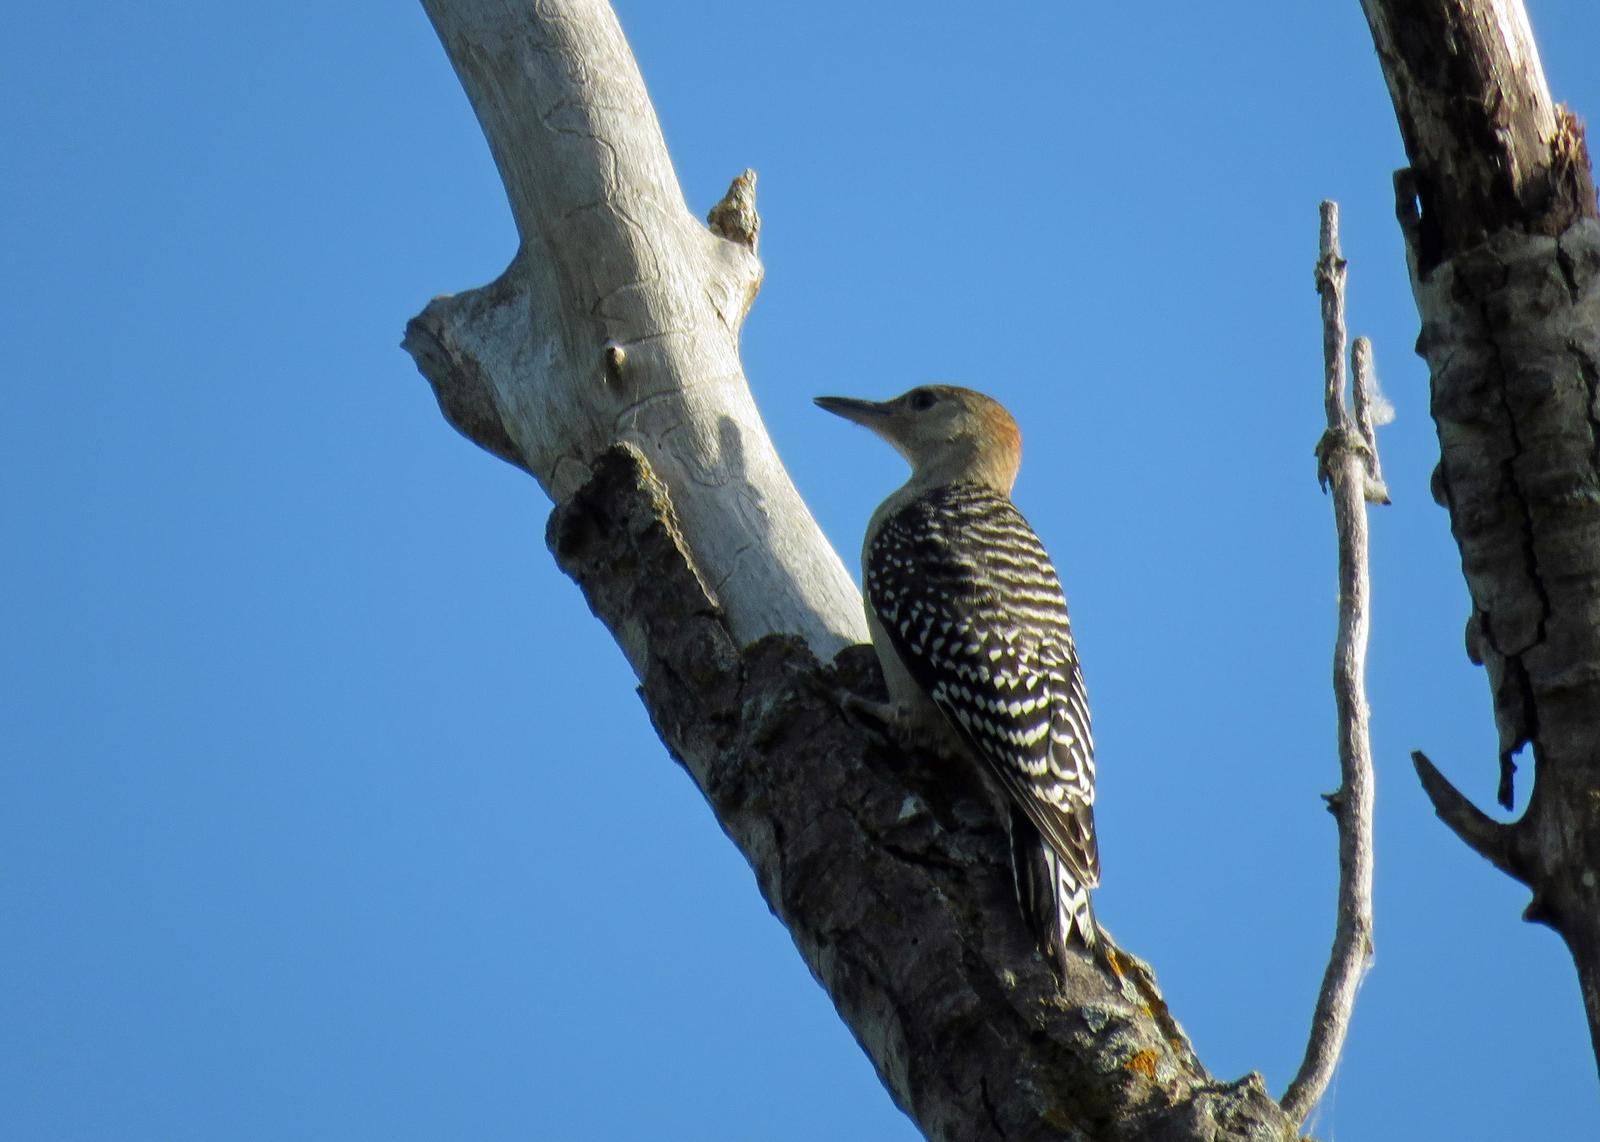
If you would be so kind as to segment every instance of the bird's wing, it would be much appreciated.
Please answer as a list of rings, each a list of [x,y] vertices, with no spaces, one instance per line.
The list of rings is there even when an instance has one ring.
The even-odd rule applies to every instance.
[[[1087,888],[1099,883],[1099,854],[1093,823],[1094,777],[1093,743],[1085,689],[1058,577],[1035,533],[1008,499],[977,486],[956,485],[914,502],[886,521],[868,555],[867,598],[907,669],[972,747],[988,762],[1011,797]]]

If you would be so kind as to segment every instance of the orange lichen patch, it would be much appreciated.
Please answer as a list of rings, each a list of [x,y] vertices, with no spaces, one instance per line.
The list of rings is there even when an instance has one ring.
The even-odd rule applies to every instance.
[[[1123,979],[1126,975],[1121,962],[1121,956],[1116,948],[1108,945],[1104,950],[1105,956],[1105,961],[1111,970],[1119,979]]]
[[[1127,1069],[1135,1071],[1148,1079],[1154,1080],[1156,1074],[1159,1057],[1158,1053],[1152,1049],[1145,1049],[1136,1053],[1124,1062],[1123,1066]]]

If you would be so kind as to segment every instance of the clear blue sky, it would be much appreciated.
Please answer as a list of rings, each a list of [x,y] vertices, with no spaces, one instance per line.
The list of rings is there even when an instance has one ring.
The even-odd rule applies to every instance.
[[[455,436],[397,341],[430,295],[488,282],[513,254],[513,228],[480,131],[419,6],[408,4],[144,5],[19,5],[0,48],[0,302],[7,352],[0,464],[0,1138],[32,1140],[908,1139],[914,1136],[761,901],[749,871],[651,733],[620,655],[543,549],[546,501],[532,481]],[[852,554],[871,507],[902,475],[893,454],[809,405],[819,391],[887,395],[928,379],[973,384],[1012,406],[1029,442],[1018,498],[1058,558],[1079,626],[1101,753],[1105,923],[1156,966],[1175,1011],[1219,1076],[1259,1069],[1278,1090],[1296,1067],[1332,927],[1335,831],[1317,795],[1336,784],[1329,674],[1334,601],[1331,513],[1314,480],[1321,351],[1312,274],[1318,199],[1343,202],[1354,329],[1371,335],[1398,420],[1381,438],[1394,504],[1374,521],[1376,619],[1370,679],[1379,770],[1377,952],[1341,1072],[1313,1127],[1330,1139],[1572,1137],[1600,1130],[1595,1073],[1570,960],[1554,934],[1519,922],[1526,894],[1458,844],[1429,814],[1406,757],[1420,746],[1485,807],[1496,783],[1487,686],[1461,652],[1467,601],[1446,519],[1425,490],[1436,450],[1389,182],[1403,154],[1358,4],[750,4],[619,4],[694,211],[701,214],[745,165],[760,171],[767,283],[746,330],[746,366],[775,438],[830,537]],[[1532,10],[1554,90],[1591,118],[1600,113],[1600,12],[1582,0],[1547,1]]]

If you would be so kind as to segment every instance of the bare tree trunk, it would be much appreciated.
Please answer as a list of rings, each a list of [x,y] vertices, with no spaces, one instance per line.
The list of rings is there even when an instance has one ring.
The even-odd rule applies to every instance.
[[[960,800],[911,759],[876,748],[840,717],[835,692],[881,685],[870,649],[838,650],[865,637],[858,595],[788,481],[759,420],[737,360],[737,331],[759,283],[752,179],[738,180],[706,230],[687,213],[638,71],[604,0],[546,0],[525,6],[479,0],[423,0],[491,143],[522,242],[512,266],[491,286],[434,302],[408,326],[406,342],[452,423],[469,438],[534,474],[557,502],[548,543],[627,654],[656,727],[750,862],[764,895],[900,1105],[931,1139],[1293,1139],[1295,1129],[1255,1076],[1224,1085],[1206,1073],[1139,962],[1112,949],[1109,969],[1084,956],[1060,990],[1014,907],[1004,832],[985,804]]]
[[[1417,770],[1438,814],[1469,846],[1533,890],[1525,918],[1550,925],[1564,937],[1576,963],[1596,1052],[1600,1058],[1600,321],[1600,227],[1586,147],[1577,120],[1551,100],[1521,0],[1363,0],[1412,167],[1395,180],[1422,328],[1419,347],[1431,370],[1431,406],[1442,447],[1434,494],[1449,510],[1474,608],[1466,629],[1469,656],[1487,666],[1499,735],[1499,801],[1512,807],[1514,754],[1531,746],[1536,781],[1526,811],[1514,824],[1499,824],[1470,804],[1419,752]]]

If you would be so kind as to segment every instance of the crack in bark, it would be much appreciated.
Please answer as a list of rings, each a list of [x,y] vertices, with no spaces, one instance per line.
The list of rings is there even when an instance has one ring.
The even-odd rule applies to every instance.
[[[1001,1122],[989,1090],[988,1077],[984,1076],[980,1081],[981,1100],[995,1134],[999,1138],[1004,1139],[1009,1137],[1009,1133]]]
[[[1585,406],[1592,445],[1590,451],[1590,496],[1600,496],[1600,370],[1576,342],[1570,338],[1567,342],[1567,352],[1582,379],[1586,394]]]
[[[1600,606],[1595,602],[1600,573],[1600,361],[1600,226],[1584,131],[1570,111],[1552,102],[1520,0],[1462,0],[1430,5],[1401,0],[1362,0],[1402,129],[1411,171],[1395,177],[1396,203],[1423,328],[1417,350],[1427,357],[1442,457],[1437,490],[1448,508],[1474,607],[1467,645],[1487,666],[1499,739],[1501,804],[1512,807],[1513,753],[1530,745],[1535,777],[1522,817],[1512,825],[1497,825],[1462,796],[1418,753],[1415,764],[1436,812],[1467,844],[1533,890],[1525,918],[1555,926],[1572,952],[1585,1002],[1593,1047],[1600,1062],[1600,816],[1588,804],[1600,782]]]
[[[1500,280],[1476,298],[1478,326],[1486,332],[1491,365],[1488,383],[1495,388],[1511,453],[1499,465],[1506,498],[1516,507],[1524,574],[1538,601],[1537,621],[1529,643],[1514,650],[1500,644],[1492,611],[1483,610],[1482,629],[1485,639],[1502,661],[1502,685],[1513,685],[1518,695],[1514,738],[1501,742],[1496,800],[1507,811],[1514,807],[1515,756],[1525,744],[1531,746],[1537,763],[1538,714],[1535,694],[1522,656],[1545,642],[1551,604],[1540,574],[1535,523],[1531,503],[1516,471],[1525,451],[1517,413],[1511,399],[1511,367],[1498,334],[1500,323],[1494,319],[1488,299],[1507,288],[1510,270],[1502,263]]]

